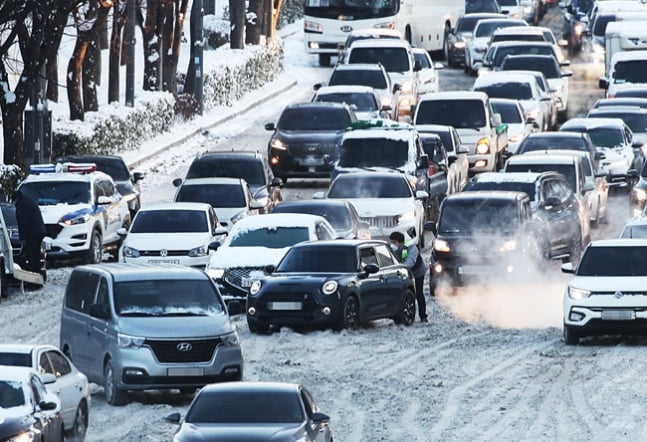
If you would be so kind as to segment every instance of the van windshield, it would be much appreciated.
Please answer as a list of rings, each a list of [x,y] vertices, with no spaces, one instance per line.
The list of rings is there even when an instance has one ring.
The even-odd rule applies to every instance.
[[[456,200],[444,204],[439,222],[438,232],[448,234],[483,232],[499,232],[503,234],[513,233],[518,227],[518,221],[516,201],[498,200],[485,198],[474,199]]]
[[[160,280],[145,280],[116,282],[114,296],[116,313],[120,316],[213,316],[222,314],[225,310],[212,283],[205,279],[196,280],[190,279],[186,280],[178,279],[162,279]]]
[[[485,108],[483,102],[479,100],[430,100],[421,102],[418,110],[415,116],[415,124],[433,124],[453,126],[457,129],[464,128],[469,128],[478,129],[486,125],[486,119]]]
[[[614,84],[633,83],[647,83],[647,60],[629,60],[625,61],[619,61],[614,65],[613,80]]]

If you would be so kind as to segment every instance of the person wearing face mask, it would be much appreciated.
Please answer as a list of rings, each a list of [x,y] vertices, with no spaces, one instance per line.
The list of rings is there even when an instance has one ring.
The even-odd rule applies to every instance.
[[[426,267],[423,259],[416,245],[414,244],[405,244],[405,238],[403,233],[399,232],[392,232],[389,237],[391,249],[398,260],[411,270],[414,277],[415,283],[416,298],[418,306],[418,310],[421,322],[428,322],[426,307],[426,303],[424,295],[424,280],[426,271]]]

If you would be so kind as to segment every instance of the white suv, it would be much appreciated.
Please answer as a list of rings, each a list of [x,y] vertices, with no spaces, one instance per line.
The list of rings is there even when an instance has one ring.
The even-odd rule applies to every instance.
[[[117,229],[130,226],[130,215],[128,203],[118,191],[115,183],[109,175],[97,171],[97,166],[92,163],[60,163],[30,166],[30,174],[19,186],[20,190],[38,203],[46,226],[47,235],[45,240],[48,245],[48,259],[59,259],[80,258],[87,263],[98,263],[102,261],[104,249],[118,249],[121,239],[117,234]]]
[[[642,331],[647,317],[647,292],[645,284],[647,277],[647,262],[644,258],[647,253],[647,239],[610,239],[592,242],[585,250],[576,269],[571,262],[562,265],[562,272],[574,274],[565,291],[563,301],[564,341],[568,345],[576,345],[581,337],[594,334],[618,333],[626,331]]]

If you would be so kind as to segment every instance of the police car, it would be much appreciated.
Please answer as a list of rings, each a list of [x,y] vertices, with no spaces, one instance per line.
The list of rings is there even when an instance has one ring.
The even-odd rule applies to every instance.
[[[127,202],[117,190],[115,183],[109,175],[98,171],[95,163],[59,163],[59,164],[30,165],[30,173],[18,188],[38,203],[46,226],[47,236],[45,240],[49,242],[48,259],[61,259],[78,258],[87,263],[98,263],[102,261],[103,250],[117,249],[121,240],[116,231],[121,227],[128,228],[130,224],[130,216]]]

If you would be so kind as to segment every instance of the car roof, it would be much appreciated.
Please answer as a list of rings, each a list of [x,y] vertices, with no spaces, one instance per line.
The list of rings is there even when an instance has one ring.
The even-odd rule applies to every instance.
[[[636,217],[630,218],[626,221],[623,227],[647,225],[647,217],[643,216],[639,216],[641,217]]]
[[[329,222],[319,215],[304,214],[270,213],[245,217],[236,223],[233,228],[237,230],[248,229],[287,227],[296,227],[307,226],[312,228],[318,222]]]
[[[72,154],[68,155],[61,155],[57,157],[56,162],[94,162],[97,160],[111,160],[123,162],[123,157],[118,155],[110,155],[88,154]]]
[[[530,72],[527,73],[519,71],[498,71],[494,72],[490,72],[477,78],[474,83],[473,87],[475,88],[481,86],[505,83],[529,83],[534,84],[536,80],[534,78],[536,75]]]
[[[483,24],[496,23],[506,23],[510,22],[515,19],[511,19],[506,16],[502,18],[497,17],[495,18],[488,18],[480,20],[478,22],[475,27],[475,28]]]
[[[496,47],[496,48],[512,46],[520,46],[549,47],[554,48],[554,44],[546,41],[527,41],[509,40],[505,41],[494,42],[489,46],[492,48]]]
[[[468,13],[461,16],[461,18],[477,18],[481,19],[500,18],[508,18],[507,15],[499,13],[477,12],[473,12],[475,13]]]
[[[209,203],[193,202],[172,202],[168,203],[157,203],[146,205],[140,208],[139,211],[140,212],[159,210],[182,211],[186,210],[190,210],[209,211],[212,207]]]
[[[526,34],[535,35],[544,35],[545,29],[541,29],[537,27],[533,26],[525,26],[521,25],[519,26],[514,26],[496,29],[494,33],[498,35],[505,34],[513,34],[528,35]]]
[[[12,366],[0,365],[0,381],[19,381],[23,383],[29,382],[30,376],[34,376],[39,377],[32,367]]]
[[[624,128],[625,124],[623,120],[619,118],[575,118],[567,120],[560,128],[560,131],[565,130],[571,128],[583,128],[587,129],[602,128]]]
[[[357,40],[352,43],[350,47],[351,51],[356,48],[371,48],[380,47],[399,48],[410,49],[411,47],[408,41],[403,39],[383,38],[375,38],[373,39],[367,39]]]
[[[240,381],[238,382],[225,382],[208,384],[200,390],[200,394],[204,393],[219,392],[273,392],[296,393],[300,390],[301,386],[294,383],[258,381]]]
[[[316,91],[315,95],[317,96],[329,93],[329,94],[338,93],[358,93],[375,94],[375,89],[369,86],[357,85],[335,85],[333,86],[323,86]]]
[[[510,54],[505,57],[504,62],[506,59],[510,59],[514,60],[518,59],[523,60],[531,60],[535,59],[544,60],[548,59],[549,60],[554,60],[556,64],[559,64],[555,58],[555,57],[551,55],[541,54]]]
[[[423,124],[414,126],[421,135],[426,132],[438,132],[436,133],[445,132],[450,132],[453,128],[453,126],[446,125],[430,124]]]
[[[613,65],[615,62],[620,61],[645,60],[647,59],[647,50],[631,50],[627,51],[618,51],[612,55],[610,63]]]
[[[636,246],[647,247],[647,239],[616,238],[614,239],[603,239],[591,241],[587,247],[632,247]]]
[[[52,349],[61,351],[58,348],[52,345],[44,344],[0,344],[0,353],[16,353],[31,354],[35,350],[40,349],[44,349],[48,350]]]
[[[524,192],[517,191],[499,190],[486,191],[478,190],[473,191],[463,191],[449,195],[445,199],[445,201],[462,200],[520,200],[529,199],[528,195]]]
[[[385,241],[373,239],[335,239],[333,240],[325,240],[307,241],[298,243],[292,246],[292,248],[296,248],[312,246],[319,247],[329,247],[333,246],[338,247],[354,247],[367,244],[378,244],[382,245],[385,244]]]
[[[364,63],[353,63],[351,64],[338,64],[333,68],[333,72],[339,70],[361,70],[380,71],[384,71],[384,67],[380,64]]]
[[[399,177],[404,180],[407,180],[404,174],[398,171],[362,171],[360,172],[350,172],[337,175],[333,181],[355,178],[369,179],[374,178],[388,178]]]
[[[114,181],[108,174],[98,171],[87,173],[65,172],[41,173],[37,174],[31,173],[27,176],[23,182],[41,182],[62,181],[85,182],[89,183],[97,179],[108,179],[114,182]]]
[[[638,106],[642,108],[647,108],[647,98],[635,97],[618,97],[614,98],[603,98],[596,101],[593,108],[598,108],[602,107],[622,105]]]
[[[580,132],[569,132],[565,131],[563,132],[537,132],[529,134],[526,138],[543,138],[541,139],[557,138],[561,139],[566,138],[575,138],[580,139],[585,137],[585,134]]]
[[[426,101],[449,100],[479,100],[485,102],[488,100],[488,96],[485,92],[477,91],[444,91],[431,94],[427,94],[420,97],[419,103]]]
[[[647,114],[647,109],[638,106],[626,105],[619,105],[617,106],[605,106],[598,108],[594,108],[590,110],[588,114],[607,114],[614,113],[637,114]]]
[[[532,183],[536,182],[539,178],[548,174],[552,174],[556,172],[504,172],[506,173],[498,172],[485,172],[474,175],[471,180],[475,182],[492,182],[496,183],[503,182],[511,182]]]
[[[243,186],[247,184],[244,179],[240,178],[224,177],[205,177],[201,178],[189,178],[184,180],[180,186],[181,187],[185,186],[198,185],[214,185],[218,184],[223,185],[234,185]]]
[[[320,207],[324,206],[335,207],[345,207],[350,204],[347,200],[329,199],[310,199],[308,200],[289,200],[278,202],[274,209],[279,208],[301,207],[310,206]]]
[[[201,269],[173,264],[146,264],[124,263],[102,263],[100,264],[91,264],[78,266],[74,268],[73,272],[82,271],[90,271],[96,273],[107,273],[111,275],[115,282],[144,280],[151,279],[167,279],[171,280],[180,279],[185,279],[210,280],[209,276]]]
[[[358,37],[365,36],[371,36],[371,37],[379,35],[389,36],[402,38],[402,34],[399,30],[384,28],[363,28],[359,29],[355,29],[349,32],[348,36]]]
[[[520,155],[515,155],[509,158],[506,163],[511,165],[516,164],[571,164],[578,159],[572,155],[562,154],[563,151],[559,150],[552,150],[556,153],[547,153],[540,155],[527,153]],[[544,152],[543,150],[538,152]]]
[[[230,159],[235,160],[244,160],[253,161],[262,160],[260,152],[256,151],[246,151],[232,150],[230,151],[206,151],[199,153],[194,161],[197,161],[213,159],[218,161]]]
[[[343,140],[350,139],[390,139],[402,141],[412,141],[417,131],[413,126],[407,125],[406,126],[395,123],[397,125],[380,127],[371,127],[346,130],[342,136]]]
[[[287,105],[285,109],[294,109],[315,108],[313,109],[322,108],[333,108],[342,109],[346,110],[350,108],[345,103],[327,102],[307,102],[305,103],[296,103]]]

